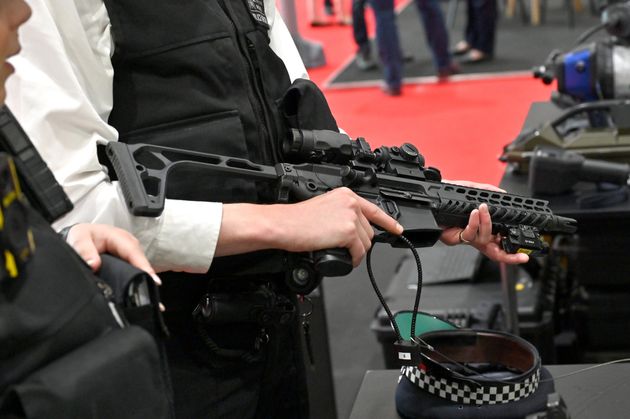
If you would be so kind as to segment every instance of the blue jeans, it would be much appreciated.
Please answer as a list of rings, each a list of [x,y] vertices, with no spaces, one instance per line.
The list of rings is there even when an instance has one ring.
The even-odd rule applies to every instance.
[[[447,69],[451,66],[451,56],[449,50],[449,43],[448,32],[445,23],[442,11],[439,4],[438,0],[415,0],[415,3],[422,20],[425,32],[426,40],[432,52],[433,60],[434,64],[438,70]]]
[[[384,79],[386,84],[391,88],[399,88],[402,82],[403,62],[394,8],[394,4],[393,0],[369,0],[375,15],[376,21],[376,37],[380,58],[384,68]]]

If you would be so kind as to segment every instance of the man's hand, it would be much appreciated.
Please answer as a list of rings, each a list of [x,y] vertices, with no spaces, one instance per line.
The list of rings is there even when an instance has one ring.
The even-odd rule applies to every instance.
[[[132,265],[150,274],[157,284],[161,284],[161,281],[148,261],[138,240],[130,233],[125,230],[113,226],[102,224],[77,224],[70,229],[67,236],[67,241],[92,269],[95,273],[100,269],[101,263],[100,253],[109,253],[118,257],[126,261]]]
[[[360,197],[347,188],[338,188],[327,193],[297,204],[293,205],[285,215],[290,215],[290,223],[283,227],[287,238],[283,245],[286,250],[298,252],[341,247],[349,249],[355,267],[359,265],[366,252],[370,249],[374,231],[370,223],[374,224],[393,234],[400,235],[404,229],[396,221],[372,203]]]
[[[352,256],[353,266],[358,266],[365,254],[369,250],[374,233],[372,223],[393,234],[400,235],[403,230],[402,226],[375,205],[357,195],[349,189],[342,187],[304,201],[292,204],[259,205],[237,204],[224,205],[223,220],[216,253],[219,256],[264,249],[281,249],[292,252],[303,252],[334,248],[347,248]]]
[[[481,204],[478,209],[472,211],[469,217],[468,225],[463,229],[455,227],[445,229],[442,234],[441,239],[446,245],[455,245],[464,243],[472,245],[489,258],[494,261],[515,264],[526,263],[530,258],[526,255],[521,253],[515,254],[509,254],[503,250],[500,243],[501,239],[500,235],[496,235],[492,234],[492,223],[488,208],[486,204]],[[504,190],[488,184],[483,184],[466,181],[443,181],[447,183],[457,184],[463,186],[490,190],[500,192],[505,192]]]

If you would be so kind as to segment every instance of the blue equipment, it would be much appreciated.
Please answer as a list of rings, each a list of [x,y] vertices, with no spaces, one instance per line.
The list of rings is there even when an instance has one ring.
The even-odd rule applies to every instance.
[[[533,69],[534,77],[539,78],[546,84],[550,84],[557,79],[557,92],[552,93],[552,100],[562,106],[572,106],[578,103],[606,99],[630,98],[630,2],[613,4],[607,7],[602,11],[600,24],[590,29],[579,37],[573,50],[565,53],[555,50],[551,53],[543,65]],[[610,37],[603,40],[585,44],[586,39],[601,29],[606,29]]]

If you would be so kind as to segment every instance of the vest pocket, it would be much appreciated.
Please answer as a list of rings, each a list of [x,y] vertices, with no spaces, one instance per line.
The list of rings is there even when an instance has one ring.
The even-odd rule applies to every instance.
[[[207,115],[158,125],[133,131],[121,137],[121,141],[131,144],[143,143],[180,149],[249,159],[244,130],[238,112],[234,110]],[[172,199],[180,199],[206,201],[237,202],[248,202],[255,201],[257,196],[255,186],[250,181],[196,168],[181,167],[174,170],[169,171],[166,197]]]
[[[244,130],[237,110],[233,110],[195,117],[173,122],[169,122],[131,131],[125,134],[121,134],[121,141],[130,144],[144,143],[181,149],[201,152],[219,154],[238,157],[246,157],[247,153]]]

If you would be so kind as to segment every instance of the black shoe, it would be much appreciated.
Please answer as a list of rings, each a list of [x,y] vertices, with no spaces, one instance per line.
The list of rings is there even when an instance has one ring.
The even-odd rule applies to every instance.
[[[394,97],[399,96],[401,96],[402,92],[402,90],[400,86],[396,87],[386,85],[381,88],[381,89],[386,95]]]
[[[437,75],[439,81],[446,81],[450,76],[455,75],[461,73],[461,70],[459,66],[455,63],[451,63],[449,66],[439,69]]]

